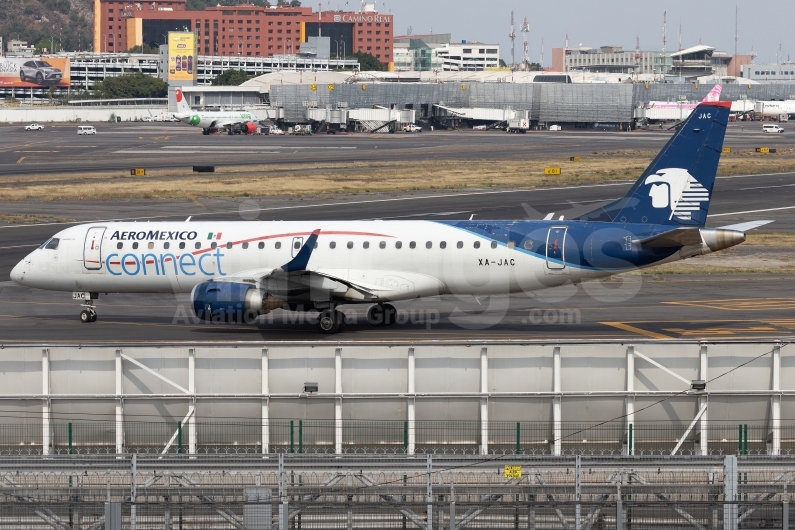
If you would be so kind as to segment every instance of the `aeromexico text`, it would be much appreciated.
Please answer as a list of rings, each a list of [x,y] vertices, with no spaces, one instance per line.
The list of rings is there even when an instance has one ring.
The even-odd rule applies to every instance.
[[[112,240],[119,240],[123,241],[128,240],[134,241],[165,240],[193,240],[197,238],[197,232],[193,231],[119,231],[115,231],[110,238]]]
[[[382,15],[352,15],[345,14],[341,15],[334,15],[334,22],[344,22],[348,23],[353,22],[390,22],[391,17]]]

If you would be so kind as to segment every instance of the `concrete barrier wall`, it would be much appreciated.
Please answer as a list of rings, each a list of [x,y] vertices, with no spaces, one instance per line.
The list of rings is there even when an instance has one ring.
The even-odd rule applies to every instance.
[[[124,106],[116,107],[54,107],[22,106],[18,107],[0,107],[0,123],[25,123],[76,122],[79,118],[81,122],[108,122],[113,114],[125,121],[129,121],[151,116],[164,116],[168,113],[165,107],[128,107]]]

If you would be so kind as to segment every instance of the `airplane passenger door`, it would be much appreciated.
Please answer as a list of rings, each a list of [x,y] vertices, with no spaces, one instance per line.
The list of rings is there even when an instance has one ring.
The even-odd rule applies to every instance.
[[[303,246],[304,242],[304,237],[294,237],[292,241],[291,254],[292,258],[295,258]]]
[[[546,246],[546,265],[548,270],[553,271],[562,271],[566,269],[565,260],[565,240],[567,232],[567,227],[551,227],[548,231]]]
[[[102,269],[102,260],[101,247],[104,234],[106,227],[92,227],[88,229],[84,245],[83,257],[84,269],[91,271],[97,271]]]

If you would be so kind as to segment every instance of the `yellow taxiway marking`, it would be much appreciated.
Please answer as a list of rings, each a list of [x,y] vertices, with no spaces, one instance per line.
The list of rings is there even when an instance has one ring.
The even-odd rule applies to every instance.
[[[673,337],[666,335],[650,331],[635,327],[631,325],[621,322],[600,322],[601,324],[617,328],[629,332],[638,334],[652,338],[661,339],[672,339]]]
[[[709,300],[682,301],[662,302],[663,304],[716,309],[718,310],[731,311],[756,310],[788,310],[795,309],[795,298],[743,298],[739,299]]]
[[[768,326],[752,326],[741,329],[735,329],[718,327],[708,328],[703,328],[692,330],[681,328],[665,328],[665,330],[685,337],[694,336],[729,336],[765,333],[775,332],[779,331],[777,328]]]
[[[19,164],[27,157],[23,156],[19,158],[16,163]]]

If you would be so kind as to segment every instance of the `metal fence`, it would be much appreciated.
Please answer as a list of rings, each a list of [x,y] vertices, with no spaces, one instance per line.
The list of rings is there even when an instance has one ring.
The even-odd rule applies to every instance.
[[[391,453],[480,454],[482,437],[485,431],[489,452],[496,454],[548,455],[553,453],[556,437],[560,442],[562,454],[615,455],[670,455],[675,448],[678,454],[696,454],[701,434],[688,429],[688,425],[675,423],[663,424],[634,423],[628,428],[622,423],[562,423],[557,427],[551,422],[406,421],[313,420],[273,420],[266,422],[237,422],[231,423],[199,422],[184,425],[179,422],[50,422],[50,454],[101,454],[116,453],[117,433],[123,433],[122,453],[263,453],[263,431],[270,433],[266,453],[336,453],[336,436],[342,437],[341,453]],[[771,455],[772,434],[765,425],[729,424],[709,424],[709,455],[738,454]],[[24,424],[0,424],[0,455],[41,455],[45,438],[43,422]],[[782,454],[795,454],[795,424],[779,427]],[[189,429],[195,430],[193,445],[189,440]],[[409,439],[416,440],[411,451]]]
[[[341,528],[506,529],[702,529],[789,528],[795,458],[717,457],[536,457],[525,455],[476,457],[428,455],[421,457],[376,455],[330,456],[281,454],[276,456],[167,455],[0,457],[0,528],[115,529],[337,529]]]

